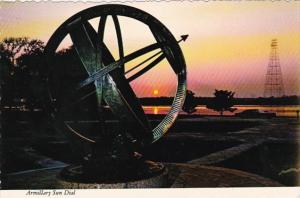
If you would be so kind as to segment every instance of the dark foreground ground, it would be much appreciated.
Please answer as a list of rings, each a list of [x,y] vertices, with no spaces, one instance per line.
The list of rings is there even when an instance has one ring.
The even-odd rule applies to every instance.
[[[250,183],[241,184],[236,177],[230,176],[226,177],[227,184],[223,182],[221,186],[275,186],[279,183],[286,186],[298,186],[299,169],[298,162],[298,147],[300,140],[300,124],[298,120],[294,118],[252,119],[241,119],[233,117],[183,117],[178,120],[175,125],[166,136],[156,143],[140,152],[149,160],[165,162],[173,170],[173,179],[169,180],[175,185],[178,180],[174,179],[174,174],[179,171],[189,170],[187,174],[183,174],[185,179],[179,181],[178,187],[208,187],[214,187],[212,183],[201,183],[201,178],[205,178],[205,172],[207,172],[207,176],[219,171],[215,167],[234,169],[247,172],[251,175],[255,175],[273,180],[274,182],[267,182],[263,185],[251,182],[252,176],[244,178]],[[30,124],[24,121],[19,121],[10,127],[9,131],[5,131],[2,144],[3,148],[2,159],[2,188],[7,189],[26,188],[27,184],[23,181],[31,182],[28,176],[28,171],[33,176],[39,174],[36,186],[43,189],[43,181],[47,179],[47,174],[42,174],[29,171],[31,170],[57,167],[51,171],[56,171],[67,164],[71,163],[76,160],[69,147],[67,141],[61,134],[57,134],[46,122],[41,121],[38,123]],[[202,170],[201,174],[196,170]],[[152,119],[154,124],[156,118]]]

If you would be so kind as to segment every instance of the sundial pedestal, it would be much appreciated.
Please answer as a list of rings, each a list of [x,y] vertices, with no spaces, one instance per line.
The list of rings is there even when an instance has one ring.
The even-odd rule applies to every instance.
[[[162,187],[166,186],[167,180],[167,170],[162,163],[157,163],[143,159],[142,155],[132,150],[134,150],[128,139],[119,133],[113,133],[111,130],[111,135],[101,143],[101,141],[95,144],[92,148],[92,153],[85,157],[83,161],[78,164],[71,165],[63,169],[58,176],[58,182],[61,188],[136,188],[147,188]]]

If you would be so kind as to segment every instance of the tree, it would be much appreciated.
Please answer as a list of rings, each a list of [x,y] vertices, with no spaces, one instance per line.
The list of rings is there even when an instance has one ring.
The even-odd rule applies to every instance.
[[[196,111],[195,107],[197,106],[196,99],[194,96],[196,94],[190,90],[187,90],[186,92],[186,96],[184,104],[182,108],[183,111],[189,114],[191,114],[195,112]]]
[[[20,37],[16,38],[10,37],[11,38],[6,38],[1,41],[0,42],[0,59],[1,63],[6,62],[5,66],[9,65],[12,67],[8,69],[10,70],[10,74],[13,75],[15,71],[16,71],[21,68],[21,69],[30,65],[38,65],[35,63],[39,62],[40,64],[42,58],[42,54],[44,49],[44,44],[41,40],[35,39],[29,39],[26,37]]]
[[[34,104],[39,103],[44,95],[45,95],[44,91],[46,87],[47,70],[45,62],[43,57],[42,50],[41,48],[37,48],[32,51],[28,51],[24,54],[17,58],[17,62],[19,70],[19,71],[16,75],[19,83],[17,84],[23,84],[22,86],[21,95],[26,98],[30,104],[34,106]],[[33,46],[34,48],[37,46]]]
[[[32,54],[41,54],[43,51],[45,47],[44,42],[40,40],[36,39],[31,39],[33,40],[27,40],[29,41],[25,44],[24,49],[24,53],[29,55]]]
[[[223,116],[223,112],[226,111],[234,112],[236,109],[231,107],[234,105],[234,92],[225,90],[218,90],[216,89],[214,93],[214,97],[211,102],[210,102],[205,106],[209,109],[220,112],[220,115]]]
[[[4,71],[1,76],[3,87],[3,99],[8,102],[13,100],[15,98],[19,98],[24,97],[28,99],[29,97],[34,98],[31,93],[36,91],[41,86],[40,79],[40,73],[46,73],[44,72],[40,72],[44,70],[45,64],[43,64],[43,57],[44,43],[40,40],[34,39],[30,39],[26,37],[21,37],[17,38],[9,37],[11,38],[6,38],[0,41],[0,63],[1,71]]]
[[[28,38],[26,37],[22,37],[16,38],[11,37],[3,39],[0,43],[0,47],[1,57],[4,56],[10,60],[13,65],[15,65],[17,56],[23,51],[25,46],[28,42]]]
[[[17,58],[25,54],[28,55],[41,52],[44,50],[44,44],[41,40],[35,39],[30,39],[26,37],[19,37],[17,38],[11,37],[7,38],[4,38],[0,43],[0,57],[3,58],[9,59],[12,65],[16,67],[18,66],[17,63]]]

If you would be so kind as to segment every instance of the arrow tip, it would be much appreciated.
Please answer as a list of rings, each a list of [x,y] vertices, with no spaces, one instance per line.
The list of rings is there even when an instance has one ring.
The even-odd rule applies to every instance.
[[[182,40],[185,41],[188,37],[190,35],[181,35]]]

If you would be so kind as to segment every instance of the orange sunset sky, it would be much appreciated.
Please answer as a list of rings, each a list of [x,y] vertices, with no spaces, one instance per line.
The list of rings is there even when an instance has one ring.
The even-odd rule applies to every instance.
[[[188,40],[184,43],[180,43],[186,60],[188,75],[188,88],[195,92],[197,96],[212,96],[214,89],[226,89],[235,91],[237,97],[257,97],[263,95],[264,84],[270,51],[271,39],[277,38],[280,59],[286,95],[300,95],[300,1],[241,1],[215,2],[211,1],[187,2],[147,2],[125,3],[128,5],[139,8],[149,13],[158,19],[179,39],[181,34],[189,34]],[[37,3],[32,2],[20,3],[8,3],[0,2],[0,40],[6,37],[15,37],[24,36],[41,39],[46,42],[58,26],[75,13],[92,6],[100,5],[100,3],[43,2]],[[176,77],[165,60],[146,74],[131,83],[138,96],[142,97],[149,96],[169,96],[174,95],[176,84]],[[154,42],[153,37],[147,27],[134,20],[121,18],[120,22],[125,45],[125,55]],[[114,54],[117,52],[114,31],[109,25],[105,33],[105,42]],[[67,39],[61,47],[66,47],[70,45],[70,40]],[[93,25],[98,24],[92,20]]]

